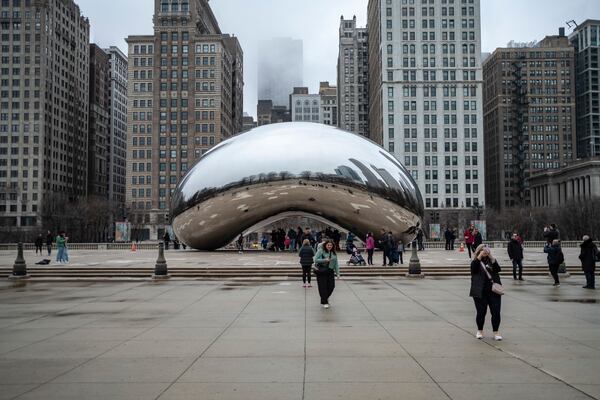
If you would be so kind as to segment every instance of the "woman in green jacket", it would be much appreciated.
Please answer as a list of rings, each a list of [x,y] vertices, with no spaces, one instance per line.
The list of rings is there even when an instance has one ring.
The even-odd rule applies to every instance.
[[[327,240],[323,245],[322,249],[318,250],[315,256],[315,271],[317,278],[318,288],[321,299],[321,304],[325,309],[330,307],[328,300],[332,293],[335,287],[335,279],[334,274],[339,277],[339,265],[334,244],[331,240]]]

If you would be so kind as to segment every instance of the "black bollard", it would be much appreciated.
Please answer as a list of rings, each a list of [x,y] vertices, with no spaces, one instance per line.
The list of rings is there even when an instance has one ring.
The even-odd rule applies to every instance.
[[[420,261],[418,257],[417,250],[417,242],[413,241],[411,245],[411,256],[408,270],[409,276],[421,276],[422,273],[421,268]]]
[[[164,254],[164,242],[160,241],[158,245],[159,254],[155,265],[155,269],[153,279],[169,279],[167,264]]]
[[[23,243],[19,242],[17,246],[18,253],[14,263],[13,268],[12,276],[8,277],[11,279],[25,279],[30,277],[27,273],[27,269],[26,262],[23,255]]]

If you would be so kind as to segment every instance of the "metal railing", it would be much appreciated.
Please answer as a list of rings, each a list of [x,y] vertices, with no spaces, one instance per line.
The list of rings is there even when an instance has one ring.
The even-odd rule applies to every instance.
[[[71,250],[126,251],[132,251],[132,243],[69,243],[67,247]],[[136,250],[156,250],[159,242],[142,242],[136,244]],[[424,245],[426,249],[445,249],[445,241],[425,241]],[[491,248],[506,248],[509,241],[483,241]],[[542,249],[546,242],[544,241],[526,241],[523,248],[537,248]],[[564,248],[576,248],[580,246],[581,241],[562,241],[560,245]],[[10,243],[8,244],[0,244],[0,251],[17,251],[17,243]],[[34,251],[36,246],[32,243],[24,243],[22,248],[26,251]],[[220,250],[236,250],[236,246],[228,246]],[[460,246],[460,242],[456,241],[454,247],[456,251]],[[45,244],[41,247],[45,252],[46,246]],[[256,250],[263,251],[259,245]],[[54,243],[53,250],[56,250],[56,246]],[[600,242],[595,243],[600,247]],[[254,249],[248,248],[244,250],[252,250]],[[173,248],[172,243],[170,248]]]

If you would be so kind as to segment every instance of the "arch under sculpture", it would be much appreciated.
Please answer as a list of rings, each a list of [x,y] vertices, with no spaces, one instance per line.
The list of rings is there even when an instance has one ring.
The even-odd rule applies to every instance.
[[[200,250],[213,250],[225,246],[246,230],[262,221],[280,214],[294,212],[313,215],[349,230],[363,238],[370,231],[378,237],[381,227],[391,231],[405,243],[412,240],[423,216],[423,202],[419,189],[409,173],[394,156],[375,143],[361,136],[322,124],[293,122],[262,126],[224,141],[203,155],[180,182],[172,197],[173,230],[179,239],[191,247]]]

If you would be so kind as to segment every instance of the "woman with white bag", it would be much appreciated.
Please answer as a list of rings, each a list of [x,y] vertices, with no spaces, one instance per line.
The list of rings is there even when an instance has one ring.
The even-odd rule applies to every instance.
[[[488,306],[490,310],[492,325],[495,340],[502,340],[499,329],[501,318],[500,314],[501,308],[501,297],[504,293],[499,274],[501,270],[496,260],[492,257],[490,249],[482,243],[476,248],[471,265],[471,283],[470,296],[473,297],[477,313],[476,318],[477,328],[476,339],[483,339],[483,329]]]

